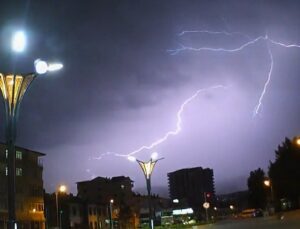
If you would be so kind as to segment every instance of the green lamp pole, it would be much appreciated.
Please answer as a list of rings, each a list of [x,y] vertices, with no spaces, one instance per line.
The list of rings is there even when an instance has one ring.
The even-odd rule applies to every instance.
[[[8,224],[7,229],[16,229],[16,209],[15,205],[16,189],[16,167],[15,163],[16,157],[15,147],[16,133],[16,125],[20,104],[25,93],[27,89],[32,82],[36,76],[36,74],[32,73],[24,75],[16,74],[0,74],[0,87],[4,101],[6,117],[6,141],[8,153]]]
[[[151,199],[151,176],[155,166],[158,161],[163,159],[165,158],[155,159],[157,157],[157,153],[153,153],[151,156],[151,159],[147,162],[146,162],[139,160],[132,156],[127,157],[130,161],[134,161],[138,162],[139,165],[142,170],[146,180],[147,191],[148,197],[149,218],[149,228],[153,229],[154,228],[153,215]]]
[[[0,73],[0,87],[2,95],[4,100],[6,121],[6,143],[8,154],[8,159],[7,163],[8,167],[8,218],[7,229],[17,229],[16,210],[16,167],[15,163],[16,159],[15,145],[16,135],[16,125],[19,112],[20,105],[25,93],[30,85],[33,81],[39,74],[43,74],[47,72],[59,70],[64,66],[60,63],[49,64],[39,59],[34,62],[35,68],[36,73],[22,74],[6,74]],[[13,35],[12,40],[11,47],[13,51],[19,53],[24,51],[26,47],[26,37],[24,31],[18,31]]]

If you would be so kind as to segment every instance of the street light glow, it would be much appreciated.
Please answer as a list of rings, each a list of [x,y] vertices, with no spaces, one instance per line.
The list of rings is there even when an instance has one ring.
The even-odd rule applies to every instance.
[[[156,160],[158,157],[158,153],[157,152],[153,152],[151,155],[152,160]]]
[[[13,35],[11,43],[11,47],[14,52],[18,52],[19,53],[24,51],[26,46],[26,37],[24,32],[23,31],[19,31],[17,32]]]
[[[50,72],[59,70],[63,68],[63,64],[59,63],[53,63],[51,64],[52,63],[48,64],[48,66],[47,70],[50,71]]]
[[[34,61],[34,64],[36,73],[41,74],[45,74],[48,70],[48,64],[44,61],[40,59],[38,59]]]
[[[179,200],[177,199],[173,199],[173,203],[179,203]]]
[[[36,73],[40,74],[44,74],[48,72],[58,71],[59,70],[63,68],[63,64],[61,63],[52,63],[48,64],[46,61],[39,59],[38,59],[34,61],[34,64]]]
[[[60,185],[58,190],[60,191],[58,192],[65,193],[67,189],[68,188],[64,185]]]
[[[270,184],[270,180],[264,180],[264,185],[268,187],[270,187],[271,183]]]
[[[133,156],[128,156],[127,159],[132,162],[136,161],[136,158]]]
[[[300,139],[299,136],[296,140],[296,143],[299,147],[300,143]]]

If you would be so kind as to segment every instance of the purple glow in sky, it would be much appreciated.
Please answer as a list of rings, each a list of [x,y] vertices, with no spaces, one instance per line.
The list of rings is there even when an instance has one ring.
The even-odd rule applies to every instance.
[[[167,173],[182,168],[199,166],[213,168],[217,193],[246,189],[246,179],[250,171],[259,167],[267,168],[270,160],[274,160],[274,150],[286,136],[291,137],[298,134],[300,129],[298,100],[299,96],[300,19],[299,14],[300,4],[296,1],[183,1],[88,1],[50,1],[42,3],[34,1],[11,1],[1,4],[1,71],[29,71],[28,66],[37,58],[63,62],[65,68],[60,72],[36,80],[24,98],[19,118],[17,143],[21,146],[43,152],[47,155],[44,159],[44,178],[46,190],[52,192],[59,183],[64,182],[76,193],[76,182],[98,176],[108,177],[121,175],[130,176],[138,190],[145,189],[144,178],[137,164],[129,162],[125,156],[133,155],[142,160],[148,160],[155,150],[164,160],[158,162],[152,177],[153,187],[167,187]],[[7,39],[9,32],[18,27],[25,28],[28,34],[26,53],[13,57],[7,48]],[[3,106],[0,111],[0,122],[4,123]],[[1,131],[4,140],[3,125]]]

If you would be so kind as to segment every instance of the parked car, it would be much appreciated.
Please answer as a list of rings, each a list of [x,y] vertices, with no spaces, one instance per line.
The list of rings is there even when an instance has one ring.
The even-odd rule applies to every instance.
[[[256,209],[252,208],[254,209],[246,209],[242,211],[239,215],[240,218],[247,218],[262,217],[263,215],[263,210],[261,209]]]

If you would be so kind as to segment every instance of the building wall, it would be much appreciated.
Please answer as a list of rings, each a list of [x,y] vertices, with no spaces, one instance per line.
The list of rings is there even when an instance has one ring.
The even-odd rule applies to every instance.
[[[129,177],[120,176],[116,177],[108,178],[98,177],[92,180],[80,182],[77,183],[78,197],[87,203],[88,221],[90,228],[95,228],[95,225],[97,225],[101,228],[106,228],[110,225],[108,223],[109,217],[109,213],[108,209],[110,204],[110,200],[113,200],[112,209],[112,216],[114,221],[119,221],[119,224],[124,223],[124,219],[119,218],[120,214],[122,215],[120,210],[121,208],[125,209],[126,206],[130,206],[133,195],[132,189],[133,183]],[[95,216],[94,212],[98,212]],[[95,206],[91,205],[94,204]]]
[[[42,174],[43,168],[38,158],[45,155],[44,154],[19,147],[16,147],[16,214],[17,220],[21,225],[25,225],[29,228],[44,228],[44,224],[45,220],[44,215],[43,184]],[[0,144],[0,217],[0,226],[5,221],[7,221],[7,192],[8,188],[7,185],[8,174],[7,165],[7,152],[5,144]]]
[[[115,204],[119,204],[123,200],[128,200],[132,198],[132,181],[127,177],[119,176],[121,177],[114,177],[110,179],[108,178],[98,177],[94,179],[89,181],[77,182],[77,188],[78,194],[76,195],[86,201],[96,203],[109,204],[110,200],[113,199]]]
[[[194,167],[196,168],[191,168],[178,170],[170,173],[168,173],[169,187],[169,193],[171,199],[179,199],[179,201],[186,201],[190,207],[198,208],[203,205],[204,199],[204,193],[210,193],[210,199],[211,200],[207,199],[208,202],[214,200],[215,192],[214,187],[214,183],[213,170],[208,168],[204,169],[200,167]]]

